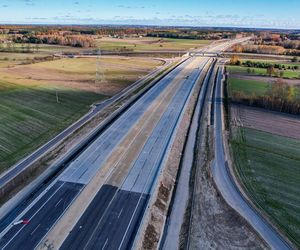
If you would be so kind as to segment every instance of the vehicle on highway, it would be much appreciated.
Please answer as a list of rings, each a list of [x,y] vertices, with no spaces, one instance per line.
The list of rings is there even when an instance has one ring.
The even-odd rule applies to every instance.
[[[22,224],[26,225],[29,224],[30,221],[26,219],[22,219],[24,220],[20,220],[12,223],[13,226],[17,225]]]

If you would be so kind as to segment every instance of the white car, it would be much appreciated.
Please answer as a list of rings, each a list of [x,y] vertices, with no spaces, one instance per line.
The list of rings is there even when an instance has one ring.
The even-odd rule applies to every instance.
[[[30,221],[26,219],[22,219],[24,220],[20,220],[12,223],[13,226],[21,224],[25,224],[25,225],[29,224]]]

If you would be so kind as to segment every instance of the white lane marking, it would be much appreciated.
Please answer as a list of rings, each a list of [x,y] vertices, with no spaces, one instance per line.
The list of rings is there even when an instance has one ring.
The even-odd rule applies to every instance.
[[[108,238],[107,238],[104,245],[103,244],[102,250],[105,249],[105,248],[108,243]]]
[[[119,219],[123,211],[123,208],[122,208],[118,215],[118,217]]]
[[[39,224],[31,233],[31,235],[33,235],[35,231],[39,228],[41,224]]]
[[[63,182],[60,187],[45,201],[42,205],[29,219],[30,222],[34,216],[45,206],[48,202],[61,188],[64,184]],[[5,249],[14,239],[21,231],[26,225],[23,225],[10,240],[4,245],[2,249]]]
[[[62,198],[56,203],[55,207],[57,207],[62,200]]]

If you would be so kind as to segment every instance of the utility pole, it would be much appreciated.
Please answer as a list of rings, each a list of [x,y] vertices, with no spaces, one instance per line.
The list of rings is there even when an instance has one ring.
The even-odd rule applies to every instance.
[[[59,103],[58,90],[56,88],[56,102]]]

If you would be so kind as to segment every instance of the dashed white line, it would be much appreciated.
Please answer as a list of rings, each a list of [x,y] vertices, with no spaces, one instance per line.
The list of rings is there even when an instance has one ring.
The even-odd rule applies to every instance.
[[[32,236],[38,228],[39,228],[41,224],[39,224],[31,233]]]
[[[107,238],[102,248],[102,250],[105,249],[105,248],[108,243],[108,238]]]
[[[57,207],[62,200],[62,198],[56,203],[55,207]]]

